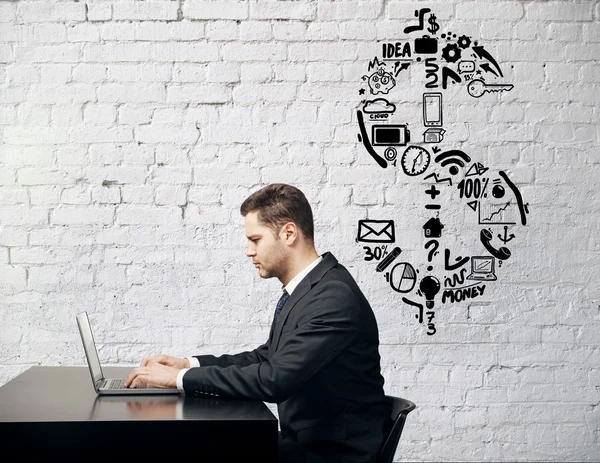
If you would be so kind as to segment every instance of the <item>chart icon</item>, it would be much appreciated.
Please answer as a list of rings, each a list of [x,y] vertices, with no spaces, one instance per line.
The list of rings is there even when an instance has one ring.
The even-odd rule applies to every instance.
[[[403,293],[408,293],[413,289],[416,283],[416,272],[412,265],[406,262],[395,264],[389,275],[389,281],[390,285],[396,292]]]

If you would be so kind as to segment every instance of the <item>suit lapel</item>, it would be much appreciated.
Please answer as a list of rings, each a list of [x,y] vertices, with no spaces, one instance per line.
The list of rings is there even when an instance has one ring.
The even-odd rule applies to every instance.
[[[279,316],[277,323],[274,328],[272,341],[270,345],[270,355],[276,351],[280,339],[281,333],[286,322],[288,315],[301,300],[312,288],[332,267],[336,265],[338,261],[331,253],[328,252],[323,254],[323,260],[300,282],[284,305]]]

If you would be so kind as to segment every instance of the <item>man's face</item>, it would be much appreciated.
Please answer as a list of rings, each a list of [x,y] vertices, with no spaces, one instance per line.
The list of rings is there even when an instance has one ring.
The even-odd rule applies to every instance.
[[[248,242],[248,246],[246,251],[246,255],[252,258],[252,262],[258,270],[260,276],[263,278],[279,277],[285,274],[289,261],[286,247],[284,241],[280,236],[276,236],[272,229],[259,223],[258,218],[258,213],[255,211],[251,211],[244,217],[245,231]]]

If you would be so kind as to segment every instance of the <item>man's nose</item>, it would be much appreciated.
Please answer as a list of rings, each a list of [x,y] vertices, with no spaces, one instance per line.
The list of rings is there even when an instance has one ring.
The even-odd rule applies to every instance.
[[[247,246],[246,255],[249,257],[254,256],[256,254],[255,249],[254,249],[249,246],[248,248]]]

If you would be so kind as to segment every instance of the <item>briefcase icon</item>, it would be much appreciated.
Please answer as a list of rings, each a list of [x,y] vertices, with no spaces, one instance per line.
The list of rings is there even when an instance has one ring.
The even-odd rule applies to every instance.
[[[360,220],[358,226],[358,234],[357,241],[361,242],[378,243],[394,243],[395,239],[395,233],[394,222],[391,220],[370,220],[366,219],[364,220]]]
[[[433,54],[437,53],[438,47],[437,39],[426,35],[422,37],[415,39],[414,50],[416,54]]]

